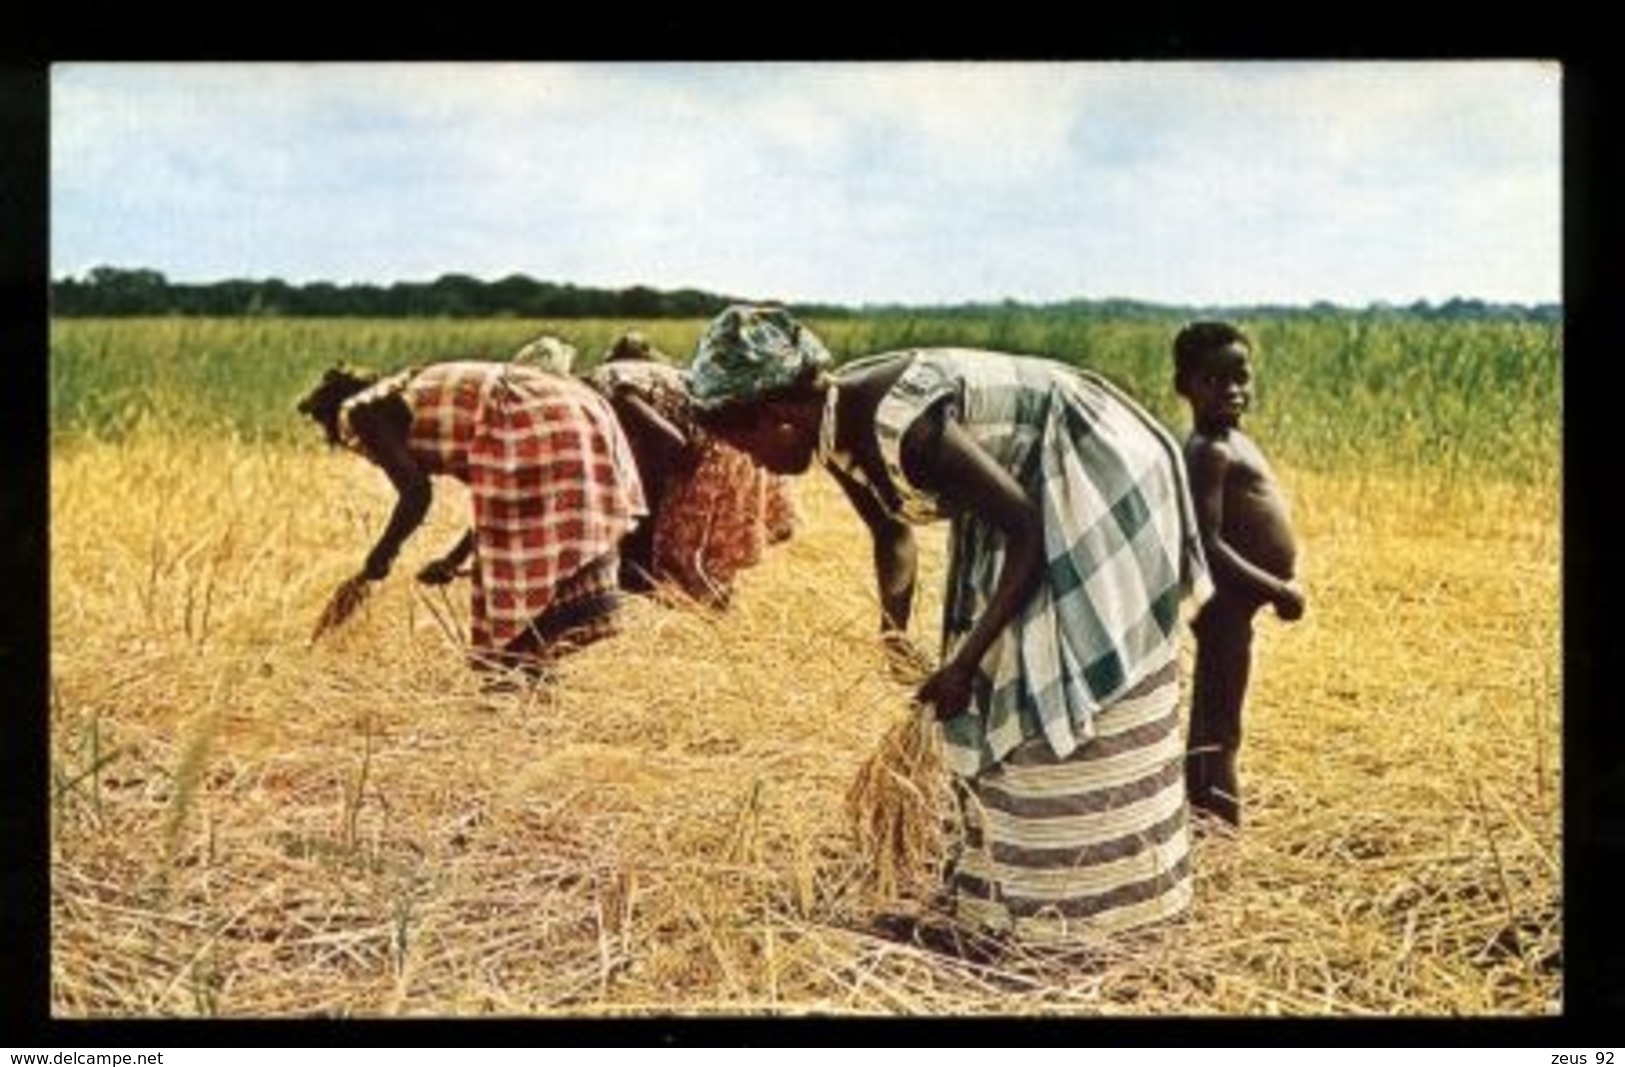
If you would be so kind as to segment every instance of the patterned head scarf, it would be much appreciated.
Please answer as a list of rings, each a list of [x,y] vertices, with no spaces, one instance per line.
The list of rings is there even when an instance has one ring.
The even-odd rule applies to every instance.
[[[512,357],[513,362],[526,364],[551,373],[561,375],[570,375],[577,352],[575,347],[554,336],[544,334],[523,346]]]
[[[688,372],[692,402],[703,411],[756,399],[764,393],[790,385],[802,379],[809,368],[822,369],[830,364],[832,357],[821,341],[782,308],[738,305],[726,309],[709,324],[697,343],[696,354]]]

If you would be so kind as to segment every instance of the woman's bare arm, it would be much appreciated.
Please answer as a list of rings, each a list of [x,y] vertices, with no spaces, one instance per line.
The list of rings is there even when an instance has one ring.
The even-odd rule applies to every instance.
[[[430,585],[441,585],[449,583],[454,580],[457,571],[473,552],[475,545],[475,537],[473,529],[468,529],[451,549],[441,557],[431,561],[419,570],[417,577],[418,581]]]
[[[614,401],[622,417],[636,424],[636,429],[646,434],[648,439],[658,441],[661,448],[669,457],[675,457],[685,451],[690,443],[686,434],[638,394],[623,388],[615,394]]]
[[[886,514],[866,489],[838,470],[830,469],[832,474],[870,531],[878,592],[882,610],[881,629],[883,634],[901,634],[906,632],[911,616],[917,576],[917,551],[912,532],[907,525]]]
[[[410,455],[402,422],[382,405],[399,402],[398,398],[385,398],[355,407],[349,412],[350,424],[371,459],[382,468],[396,489],[398,496],[386,527],[368,556],[362,573],[371,580],[380,580],[387,575],[403,543],[419,526],[427,513],[432,495],[429,477]]]

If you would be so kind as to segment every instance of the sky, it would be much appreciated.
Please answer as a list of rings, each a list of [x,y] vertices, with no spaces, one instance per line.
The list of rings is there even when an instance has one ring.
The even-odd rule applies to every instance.
[[[360,63],[65,63],[51,67],[50,272],[80,278],[97,266],[157,269],[173,283],[278,278],[291,284],[425,281],[456,272],[491,282],[513,274],[579,286],[693,288],[744,298],[857,305],[1124,298],[1179,305],[1436,303],[1456,297],[1529,304],[1562,301],[1562,66],[1551,61],[1374,62]]]

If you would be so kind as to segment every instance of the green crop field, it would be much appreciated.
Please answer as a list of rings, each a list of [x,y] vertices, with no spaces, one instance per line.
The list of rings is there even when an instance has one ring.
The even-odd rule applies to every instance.
[[[1249,424],[1282,460],[1319,470],[1371,467],[1414,474],[1424,469],[1541,483],[1555,477],[1560,438],[1561,333],[1554,325],[1507,322],[1430,322],[1334,315],[1316,320],[1268,320],[1248,326],[1259,348],[1257,410]],[[681,362],[686,362],[703,323],[491,320],[225,320],[174,318],[155,320],[60,320],[52,326],[51,418],[59,435],[118,436],[144,418],[172,428],[229,430],[255,440],[289,441],[304,434],[291,405],[328,364],[343,361],[379,370],[448,357],[505,358],[537,332],[552,331],[575,343],[589,366],[619,332],[635,324]],[[1072,316],[1014,313],[986,319],[895,315],[811,322],[839,360],[909,346],[956,345],[1037,354],[1091,367],[1117,380],[1174,428],[1185,422],[1171,385],[1169,341],[1177,322],[1117,322]]]

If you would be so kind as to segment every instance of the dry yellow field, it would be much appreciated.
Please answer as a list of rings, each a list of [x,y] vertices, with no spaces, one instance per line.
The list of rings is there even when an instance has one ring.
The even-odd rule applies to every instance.
[[[905,712],[908,692],[883,667],[865,533],[826,477],[803,478],[804,529],[743,579],[736,605],[724,615],[636,602],[622,634],[565,662],[549,688],[487,695],[460,658],[467,589],[424,590],[410,576],[460,532],[466,504],[460,487],[439,481],[431,519],[357,618],[313,648],[308,635],[329,591],[358,568],[392,501],[385,477],[348,455],[155,434],[61,450],[51,459],[51,1009],[57,1017],[233,1016],[1014,1015],[1556,1015],[1563,1003],[1558,491],[1371,480],[1282,469],[1302,539],[1309,614],[1295,626],[1262,616],[1242,764],[1248,823],[1238,835],[1210,830],[1196,838],[1194,907],[1180,922],[1063,956],[1019,953],[992,967],[951,960],[874,935],[842,795],[881,734]],[[943,531],[927,531],[916,636],[931,644]]]

